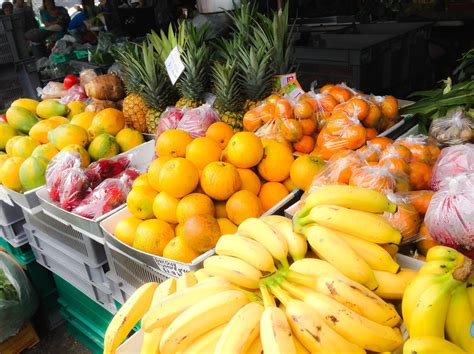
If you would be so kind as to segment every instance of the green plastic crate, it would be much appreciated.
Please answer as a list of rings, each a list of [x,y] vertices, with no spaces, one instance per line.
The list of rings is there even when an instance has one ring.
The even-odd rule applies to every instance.
[[[89,53],[89,51],[87,50],[75,50],[74,53],[76,59],[79,60],[88,59]]]
[[[38,294],[41,300],[42,299],[47,296],[56,291],[56,286],[51,272],[36,262],[32,262],[26,265],[26,273],[28,277],[32,283]]]
[[[35,257],[33,253],[29,244],[26,244],[17,248],[10,245],[10,243],[4,238],[0,237],[0,247],[4,248],[4,249],[22,265],[27,265],[34,261]]]
[[[94,332],[80,321],[73,316],[67,311],[61,308],[61,313],[67,322],[65,327],[69,333],[90,350],[94,354],[103,354],[103,339]]]
[[[64,63],[69,61],[75,58],[75,56],[72,52],[72,54],[53,54],[52,53],[51,58],[54,63]]]

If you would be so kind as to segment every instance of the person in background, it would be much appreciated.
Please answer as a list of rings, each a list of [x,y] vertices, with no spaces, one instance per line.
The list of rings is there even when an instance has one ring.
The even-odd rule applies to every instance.
[[[44,29],[32,29],[25,33],[25,37],[29,40],[36,43],[40,43],[51,37],[55,40],[62,38],[66,32],[70,21],[69,15],[67,11],[64,7],[56,6],[54,0],[43,0],[43,5],[40,9],[40,17],[41,21],[45,27]]]
[[[77,12],[73,14],[70,22],[68,26],[68,32],[73,36],[80,42],[95,43],[97,40],[97,36],[93,32],[89,30],[94,21],[98,20],[99,10],[94,4],[93,0],[82,0],[81,5],[82,6],[76,5]]]
[[[14,2],[14,6],[13,13],[16,14],[22,14],[24,17],[24,22],[25,20],[24,27],[25,33],[31,29],[38,28],[38,24],[35,18],[35,16],[33,10],[23,1],[25,0],[15,0]]]
[[[3,13],[5,16],[9,16],[13,14],[13,4],[9,2],[3,2],[2,5],[2,9]]]

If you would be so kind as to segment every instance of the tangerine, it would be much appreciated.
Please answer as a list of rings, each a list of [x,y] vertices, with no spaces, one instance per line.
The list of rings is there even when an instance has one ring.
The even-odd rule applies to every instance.
[[[300,140],[303,135],[303,129],[299,121],[295,119],[282,119],[280,122],[281,132],[284,139],[290,142],[295,142],[299,140]]]
[[[396,98],[392,96],[388,95],[384,97],[381,103],[381,107],[383,115],[390,120],[394,120],[398,115],[398,102]]]
[[[370,144],[374,145],[378,145],[380,148],[380,150],[384,150],[389,144],[393,143],[393,140],[389,138],[385,137],[376,137],[372,139],[370,139]]]
[[[339,103],[342,103],[347,101],[352,97],[352,93],[347,89],[341,86],[337,85],[329,89],[328,93],[332,95]]]
[[[304,135],[299,141],[293,144],[293,146],[295,150],[303,153],[308,154],[312,152],[314,148],[315,142],[313,137],[306,135]]]
[[[373,128],[378,128],[380,124],[382,116],[382,112],[378,105],[375,104],[371,102],[369,105],[369,110],[367,116],[363,119],[363,123],[366,127]]]
[[[316,133],[317,129],[317,124],[315,119],[311,118],[309,119],[304,119],[300,120],[300,124],[302,128],[303,132],[303,135],[312,135]]]
[[[367,166],[353,171],[351,177],[349,181],[349,185],[375,190],[384,193],[388,191],[392,191],[395,186],[395,182],[393,178],[389,172],[380,168],[379,166]]]
[[[425,190],[430,188],[430,182],[432,174],[432,170],[430,166],[426,163],[421,161],[414,161],[409,164],[409,177],[410,183],[414,190]]]
[[[377,130],[373,128],[366,128],[366,138],[367,140],[371,140],[376,138],[378,134]]]
[[[259,113],[258,114],[255,110],[251,110],[251,111],[246,112],[243,118],[243,126],[245,131],[255,132],[256,131],[263,125],[263,122]]]
[[[284,98],[281,98],[276,101],[274,113],[274,117],[277,119],[283,119],[281,120],[288,119],[294,119],[293,108],[291,104],[288,100]]]
[[[294,110],[294,114],[296,118],[303,119],[307,119],[312,117],[314,110],[314,109],[312,105],[309,101],[311,99],[300,99],[295,105]]]
[[[333,84],[327,84],[325,85],[324,86],[320,88],[320,93],[324,93],[328,92],[333,88],[336,86]]]

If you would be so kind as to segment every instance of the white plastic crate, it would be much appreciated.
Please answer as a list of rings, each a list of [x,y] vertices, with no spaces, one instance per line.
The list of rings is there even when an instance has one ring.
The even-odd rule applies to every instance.
[[[25,223],[25,219],[20,219],[20,220],[9,225],[0,225],[0,237],[5,239],[14,247],[19,247],[27,243],[28,243],[28,239],[26,235],[23,227]]]
[[[21,207],[15,204],[12,206],[2,201],[0,201],[0,225],[9,225],[14,223],[22,219],[23,219],[23,213]]]
[[[51,217],[43,212],[39,212],[38,214],[32,215],[25,213],[25,219],[28,225],[30,225],[33,230],[37,230],[44,234],[46,239],[52,239],[57,243],[62,244],[65,250],[69,250],[78,256],[87,264],[94,267],[102,265],[107,262],[104,245],[95,241],[89,237],[71,227],[66,225]]]
[[[13,201],[22,208],[24,212],[31,214],[35,214],[41,210],[39,199],[35,193],[44,187],[39,187],[24,193],[20,193],[7,188],[5,188],[8,194],[12,201]]]
[[[114,275],[112,271],[110,271],[106,273],[106,275],[114,300],[123,305],[130,297],[133,294],[134,290],[132,289],[124,283],[117,279]]]
[[[96,219],[90,219],[74,214],[63,209],[58,205],[50,200],[48,190],[43,186],[37,193],[38,198],[45,213],[56,219],[66,225],[68,225],[98,242],[103,243],[103,235],[100,226],[100,222],[124,207],[123,205]],[[155,156],[155,145],[154,141],[150,141],[141,145],[122,154],[122,155],[127,156],[133,155],[133,166],[144,172]]]

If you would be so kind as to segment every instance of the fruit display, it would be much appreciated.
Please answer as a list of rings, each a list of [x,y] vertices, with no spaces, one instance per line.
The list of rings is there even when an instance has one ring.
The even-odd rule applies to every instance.
[[[0,148],[3,152],[0,167],[0,182],[7,188],[17,192],[26,192],[44,185],[46,181],[45,175],[48,164],[58,152],[75,152],[80,156],[82,167],[86,167],[93,161],[114,156],[118,154],[129,150],[143,143],[144,139],[142,135],[133,129],[125,128],[123,115],[121,111],[112,108],[104,109],[97,113],[83,111],[86,107],[82,102],[74,101],[66,105],[53,100],[45,100],[40,102],[29,99],[17,99],[6,112],[7,123],[0,123]]]

